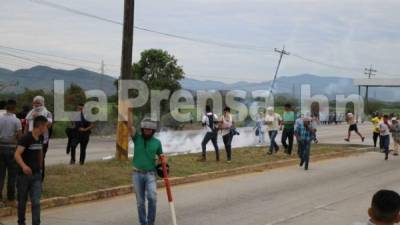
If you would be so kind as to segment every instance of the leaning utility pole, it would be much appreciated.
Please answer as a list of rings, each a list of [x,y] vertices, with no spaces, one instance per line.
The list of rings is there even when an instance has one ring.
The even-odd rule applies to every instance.
[[[132,62],[133,40],[134,16],[134,0],[124,0],[124,12],[123,35],[122,45],[121,68],[120,81],[131,79],[133,77],[132,70]],[[128,111],[124,108],[128,105],[124,102],[128,99],[121,99],[122,88],[119,86],[119,100],[117,129],[116,152],[116,160],[128,160],[128,149],[129,137],[128,129],[126,121],[128,116],[123,114]]]
[[[370,68],[365,68],[364,72],[365,76],[366,74],[369,80],[370,79],[376,75],[377,70],[373,69],[373,67],[371,64]],[[368,91],[369,87],[367,84],[366,88],[365,99],[365,107],[367,111],[368,109]]]
[[[283,46],[282,50],[277,50],[279,49],[275,48],[275,52],[279,53],[280,55],[277,67],[275,73],[274,78],[271,84],[270,89],[270,96],[268,97],[272,97],[273,87],[274,89],[275,84],[278,74],[282,60],[283,56],[286,55],[290,55],[290,53],[286,51],[285,50],[285,46]]]

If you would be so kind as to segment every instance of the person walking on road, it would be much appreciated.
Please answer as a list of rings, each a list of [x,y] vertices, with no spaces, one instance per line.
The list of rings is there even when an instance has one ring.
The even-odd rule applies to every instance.
[[[42,179],[44,179],[45,175],[45,158],[48,150],[50,137],[51,137],[51,133],[52,129],[51,129],[53,121],[53,116],[51,112],[45,107],[45,101],[44,97],[40,96],[36,96],[33,100],[32,107],[33,105],[33,109],[28,113],[26,117],[26,121],[27,125],[25,127],[25,132],[23,133],[31,132],[33,129],[33,123],[34,119],[38,116],[43,116],[47,118],[48,123],[48,127],[47,131],[43,134],[44,138],[43,147],[43,154]]]
[[[352,225],[394,225],[400,222],[400,196],[397,192],[389,190],[380,190],[373,195],[371,206],[368,210],[368,214],[370,218],[367,223],[355,223]]]
[[[27,133],[19,140],[15,154],[15,159],[19,167],[17,174],[18,210],[18,224],[23,225],[25,224],[25,220],[26,208],[28,196],[30,197],[31,205],[32,225],[40,225],[40,202],[42,190],[42,179],[41,171],[43,164],[43,147],[44,139],[43,135],[47,132],[48,126],[47,118],[43,116],[37,116],[33,120],[32,129],[33,130]]]
[[[375,113],[375,114],[371,120],[371,121],[373,125],[373,138],[374,148],[378,147],[377,146],[378,141],[380,133],[379,124],[379,123],[381,120],[378,115],[378,113]]]
[[[388,160],[389,153],[390,139],[390,130],[391,126],[389,122],[389,117],[388,115],[384,115],[383,117],[383,121],[379,123],[380,133],[382,143],[385,155],[385,160]]]
[[[392,118],[392,126],[391,126],[393,142],[394,149],[394,155],[398,157],[400,145],[400,123],[397,117],[394,118]]]
[[[283,127],[282,137],[281,140],[282,144],[285,149],[285,153],[286,153],[291,156],[292,152],[294,136],[294,132],[295,114],[290,103],[289,105],[289,103],[285,105],[281,124]]]
[[[357,135],[361,138],[362,142],[364,142],[365,138],[359,131],[357,125],[357,121],[353,113],[349,112],[347,114],[347,119],[346,117],[347,122],[349,125],[348,134],[346,138],[344,140],[348,142],[350,142],[351,132],[355,131]]]
[[[140,225],[154,225],[156,221],[157,195],[157,190],[156,166],[157,157],[161,162],[161,157],[164,157],[163,152],[162,145],[159,139],[153,136],[157,130],[157,122],[154,121],[148,118],[143,119],[140,124],[140,132],[137,131],[135,127],[133,127],[132,115],[132,111],[130,111],[128,117],[128,126],[130,135],[134,144],[134,154],[132,163],[133,169],[133,173],[132,177],[134,189],[136,194],[137,208]],[[146,207],[146,198],[147,200],[147,210]]]
[[[279,151],[279,147],[277,143],[276,142],[276,138],[278,134],[279,127],[282,120],[281,116],[277,113],[275,113],[273,107],[268,107],[267,109],[267,113],[265,117],[265,122],[268,133],[269,139],[270,139],[270,143],[269,150],[267,154],[272,155],[275,151],[275,153]]]
[[[233,136],[234,136],[232,132],[233,124],[233,120],[232,116],[230,112],[230,108],[229,107],[225,107],[224,112],[220,120],[219,128],[220,128],[222,135],[223,141],[225,148],[227,156],[227,161],[228,163],[231,162],[232,158],[232,147],[231,145]]]
[[[309,166],[310,151],[311,145],[311,144],[315,130],[311,125],[311,119],[308,117],[304,117],[303,120],[303,125],[298,126],[296,129],[295,133],[297,141],[300,146],[300,167],[303,167],[304,164],[304,170],[308,170]]]
[[[16,110],[16,100],[8,100],[6,108],[6,113],[2,116],[0,116],[0,207],[4,206],[3,197],[2,195],[5,184],[5,179],[7,174],[7,201],[5,205],[13,206],[15,202],[16,175],[16,166],[17,167],[14,156],[17,142],[22,135],[22,126],[20,120],[15,116]]]
[[[74,128],[76,133],[77,131],[76,137],[71,145],[70,152],[71,156],[70,165],[75,164],[76,160],[76,150],[78,143],[80,146],[80,165],[84,165],[86,158],[86,151],[88,143],[89,143],[91,131],[94,126],[94,123],[88,121],[86,118],[84,110],[84,104],[79,104],[77,108],[77,109],[79,113],[79,117],[76,122],[75,120],[75,124]]]
[[[262,112],[258,112],[256,116],[256,124],[254,128],[255,130],[256,136],[258,136],[258,145],[256,146],[260,146],[264,144],[265,142],[265,130],[264,125],[265,123],[264,119],[264,114]]]
[[[218,144],[217,142],[218,130],[217,126],[218,122],[218,116],[211,111],[211,108],[208,104],[206,107],[206,112],[204,116],[203,114],[202,123],[203,127],[205,127],[206,131],[206,133],[203,139],[201,144],[202,150],[202,157],[199,161],[206,161],[206,146],[210,139],[214,147],[216,155],[216,161],[220,161]]]

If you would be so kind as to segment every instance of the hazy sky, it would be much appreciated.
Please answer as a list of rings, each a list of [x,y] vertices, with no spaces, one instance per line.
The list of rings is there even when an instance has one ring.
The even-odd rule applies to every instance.
[[[400,0],[239,0],[136,0],[135,25],[163,32],[201,39],[262,47],[266,51],[255,51],[221,47],[185,41],[142,31],[135,30],[134,61],[138,60],[140,52],[149,48],[162,48],[175,55],[189,78],[220,80],[228,82],[268,80],[272,78],[278,59],[278,54],[274,53],[274,48],[280,48],[285,44],[289,52],[329,64],[350,68],[349,70],[328,67],[308,62],[293,56],[284,57],[280,75],[294,75],[304,73],[311,73],[324,76],[334,75],[339,76],[364,77],[361,69],[372,64],[379,70],[382,77],[394,77],[400,69],[399,59],[400,51]],[[36,3],[31,0],[0,0],[0,45],[48,53],[67,57],[88,59],[99,63],[79,62],[56,58],[49,60],[28,55],[23,56],[61,68],[72,68],[71,66],[56,64],[60,62],[71,64],[77,64],[98,70],[102,58],[107,65],[106,72],[118,76],[121,47],[122,26],[81,16]],[[123,0],[46,0],[82,11],[122,22]],[[0,48],[0,67],[15,69],[35,64],[11,57],[4,48]]]

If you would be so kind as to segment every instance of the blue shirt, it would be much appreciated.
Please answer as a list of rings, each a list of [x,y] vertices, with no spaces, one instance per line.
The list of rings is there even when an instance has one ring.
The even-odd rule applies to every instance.
[[[296,128],[296,132],[298,136],[300,141],[304,141],[308,142],[312,140],[312,137],[313,133],[311,129],[311,127],[306,128],[304,125],[301,125]]]

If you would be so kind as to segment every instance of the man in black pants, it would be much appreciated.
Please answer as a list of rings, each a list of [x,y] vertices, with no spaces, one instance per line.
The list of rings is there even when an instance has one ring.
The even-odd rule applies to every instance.
[[[75,132],[77,132],[76,138],[74,139],[72,144],[71,145],[71,156],[70,165],[75,164],[75,162],[76,148],[79,143],[80,146],[80,163],[82,166],[85,162],[86,154],[86,149],[89,142],[90,134],[91,134],[91,130],[94,126],[94,124],[86,120],[83,110],[84,109],[84,105],[79,103],[78,108],[78,109],[80,117],[79,117],[78,121],[75,121]]]
[[[284,108],[284,112],[282,117],[282,121],[283,129],[281,141],[286,153],[291,156],[293,145],[294,133],[295,115],[294,111],[292,109],[291,104],[287,103],[289,104],[285,104]],[[289,143],[285,142],[288,140]]]
[[[218,136],[216,124],[218,123],[218,118],[216,114],[214,114],[211,110],[211,108],[208,104],[206,107],[206,113],[203,117],[202,119],[202,123],[203,127],[206,127],[207,132],[203,139],[202,144],[201,142],[202,150],[202,157],[199,161],[206,161],[206,146],[210,139],[214,147],[216,154],[216,161],[220,161],[219,154],[219,150],[217,142],[217,134]]]

